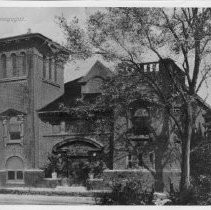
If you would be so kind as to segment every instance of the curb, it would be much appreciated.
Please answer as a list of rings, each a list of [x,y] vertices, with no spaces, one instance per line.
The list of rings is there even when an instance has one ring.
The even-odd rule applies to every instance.
[[[34,189],[11,189],[3,188],[5,189],[0,189],[0,194],[17,194],[22,195],[20,194],[27,195],[41,195],[52,196],[56,195],[61,196],[70,196],[87,197],[100,197],[106,194],[110,194],[111,192],[112,191],[106,190],[102,191],[100,190],[96,190],[80,192],[81,191],[77,192],[71,191],[72,192],[64,191],[50,190],[46,190],[46,189],[42,191]]]

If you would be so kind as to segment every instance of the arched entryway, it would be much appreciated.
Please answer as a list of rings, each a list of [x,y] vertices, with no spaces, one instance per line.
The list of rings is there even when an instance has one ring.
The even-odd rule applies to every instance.
[[[76,137],[78,138],[70,138],[66,139],[63,141],[58,143],[53,147],[52,152],[53,156],[57,158],[57,163],[58,165],[56,170],[57,170],[58,175],[68,178],[70,185],[84,185],[92,168],[92,164],[98,161],[102,160],[103,149],[103,145],[95,140],[94,139],[84,138]]]

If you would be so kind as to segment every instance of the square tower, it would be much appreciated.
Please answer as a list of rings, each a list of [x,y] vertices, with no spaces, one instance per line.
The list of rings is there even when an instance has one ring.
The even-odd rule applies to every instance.
[[[62,95],[64,91],[64,64],[68,56],[68,51],[63,47],[44,36],[38,33],[29,33],[27,34],[0,39],[0,120],[0,149],[1,153],[0,160],[0,185],[4,185],[8,183],[25,183],[33,174],[40,173],[38,169],[39,139],[39,121],[37,111],[38,110]]]

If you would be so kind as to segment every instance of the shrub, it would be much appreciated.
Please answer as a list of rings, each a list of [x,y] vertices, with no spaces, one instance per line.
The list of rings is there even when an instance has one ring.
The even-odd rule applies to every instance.
[[[190,189],[187,190],[179,193],[180,192],[178,192],[173,195],[171,195],[172,205],[210,205],[211,203],[211,194],[210,196],[211,190],[211,176],[207,176],[201,175],[199,177],[192,179],[191,184],[192,184],[190,188]]]
[[[126,179],[128,180],[117,181],[113,182],[112,188],[112,192],[111,193],[104,196],[100,199],[99,204],[104,205],[152,205],[153,195],[153,190],[151,193],[144,191],[142,191],[142,185],[141,181]]]

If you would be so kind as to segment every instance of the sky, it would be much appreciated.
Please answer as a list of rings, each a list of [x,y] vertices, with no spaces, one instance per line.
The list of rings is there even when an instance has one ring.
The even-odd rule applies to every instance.
[[[81,20],[81,24],[85,24],[86,16],[93,12],[97,10],[97,8],[93,9],[94,8],[83,8],[85,7],[77,8],[61,8],[57,7],[53,8],[46,8],[42,7],[40,8],[0,8],[0,38],[23,34],[27,33],[28,29],[30,28],[32,33],[40,33],[48,37],[54,41],[61,44],[65,43],[65,40],[63,34],[56,21],[55,17],[63,14],[64,18],[70,19],[76,16]],[[96,60],[100,60],[102,62],[106,65],[108,64],[99,57],[95,57],[84,61],[73,63],[68,63],[65,67],[65,73],[64,77],[66,82],[85,74],[89,70]]]
[[[27,33],[28,29],[30,28],[32,33],[40,33],[58,43],[63,44],[65,43],[65,39],[63,34],[61,30],[56,22],[55,16],[63,15],[65,18],[70,19],[76,16],[79,18],[81,24],[84,26],[86,25],[86,18],[92,13],[98,10],[100,8],[86,7],[36,7],[32,8],[28,7],[14,7],[6,8],[0,7],[0,38],[23,34]],[[91,67],[95,62],[96,60],[100,60],[103,64],[110,68],[114,67],[111,64],[106,62],[99,57],[96,56],[85,61],[80,61],[73,63],[68,63],[65,67],[65,72],[64,74],[65,82],[72,80],[86,74],[86,73]],[[206,102],[211,105],[211,88],[211,84],[207,84],[210,86],[209,89],[203,86],[199,94],[203,98],[207,97]],[[156,57],[152,55],[146,55],[150,61],[157,61]]]

